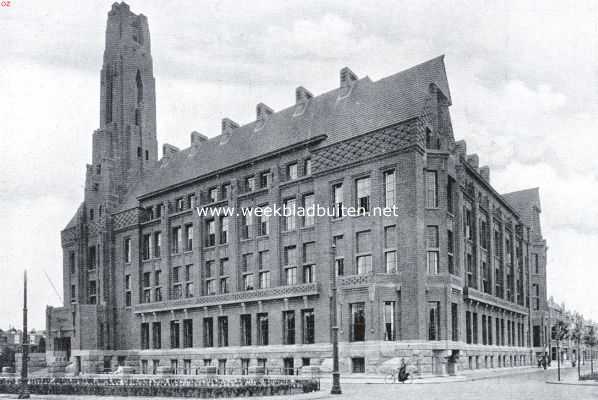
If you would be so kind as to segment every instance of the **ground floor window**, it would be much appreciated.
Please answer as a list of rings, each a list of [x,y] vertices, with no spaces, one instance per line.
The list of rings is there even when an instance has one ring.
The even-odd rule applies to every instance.
[[[284,375],[293,375],[294,373],[294,359],[289,357],[290,358],[284,358],[283,361],[283,371]]]
[[[362,302],[350,304],[351,325],[350,328],[350,341],[365,341],[365,327],[366,323],[365,316],[365,304]]]
[[[352,372],[355,373],[365,373],[365,359],[362,357],[354,357],[350,360],[352,360]]]

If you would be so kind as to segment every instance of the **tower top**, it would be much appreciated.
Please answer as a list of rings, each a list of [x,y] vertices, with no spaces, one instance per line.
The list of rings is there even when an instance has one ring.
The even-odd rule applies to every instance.
[[[118,53],[122,53],[124,47],[142,49],[148,54],[150,50],[149,31],[147,19],[143,14],[136,14],[131,11],[129,5],[123,2],[119,3],[114,2],[108,16],[106,35],[106,45],[105,58]]]

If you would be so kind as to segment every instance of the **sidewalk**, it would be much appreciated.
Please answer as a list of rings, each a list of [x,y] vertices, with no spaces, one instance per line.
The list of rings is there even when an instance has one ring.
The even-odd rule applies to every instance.
[[[460,371],[458,375],[448,376],[429,376],[417,377],[413,379],[409,379],[405,384],[436,384],[452,382],[457,382],[472,381],[495,378],[505,376],[530,373],[538,372],[544,370],[533,366],[524,366],[520,367],[501,368],[470,370]],[[344,383],[367,384],[385,384],[385,375],[363,374],[341,374],[341,381]],[[321,375],[320,379],[322,383],[327,383],[331,381],[330,375]],[[547,368],[549,370],[556,369],[556,366]]]

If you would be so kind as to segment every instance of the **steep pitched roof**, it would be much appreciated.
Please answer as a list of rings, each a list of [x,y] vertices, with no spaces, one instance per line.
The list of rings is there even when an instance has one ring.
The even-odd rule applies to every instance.
[[[443,55],[393,75],[374,82],[368,77],[355,81],[349,94],[342,97],[340,87],[310,99],[302,115],[296,115],[296,105],[271,114],[263,127],[257,130],[255,121],[235,129],[225,144],[221,135],[209,139],[197,147],[190,147],[161,160],[154,171],[131,189],[120,209],[127,209],[137,205],[137,198],[210,173],[319,137],[324,139],[318,146],[326,146],[422,115],[430,85],[435,84],[451,104],[450,96]]]
[[[524,223],[532,228],[537,235],[541,236],[541,229],[537,215],[536,209],[541,212],[540,196],[538,187],[534,188],[528,189],[502,194],[502,197],[516,209],[520,215]]]
[[[77,225],[79,217],[82,211],[83,207],[83,203],[81,203],[77,210],[69,222],[63,230],[64,230],[68,229]]]

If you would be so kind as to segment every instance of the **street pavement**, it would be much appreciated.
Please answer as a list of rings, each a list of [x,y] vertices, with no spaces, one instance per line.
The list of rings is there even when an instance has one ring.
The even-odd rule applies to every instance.
[[[398,400],[406,399],[413,400],[545,400],[584,400],[591,399],[598,400],[598,386],[587,386],[564,384],[550,384],[546,381],[556,381],[558,372],[554,369],[544,370],[532,370],[528,369],[524,371],[516,371],[512,374],[491,377],[475,376],[468,377],[464,381],[445,382],[430,384],[381,384],[353,383],[341,382],[343,394],[335,396],[330,395],[330,380],[322,381],[322,390],[317,393],[302,394],[284,397],[282,396],[264,397],[260,399],[279,400],[292,398],[294,400],[341,399],[369,400],[367,399],[383,400],[387,399]],[[37,396],[33,395],[32,399],[55,400],[67,399],[72,400],[78,399],[91,400],[118,400],[127,398],[84,396]],[[561,375],[563,382],[575,383],[577,379],[577,370],[573,368],[567,368],[562,371]],[[15,398],[14,396],[0,395],[0,399],[7,398]],[[167,400],[160,398],[153,398],[153,400]]]

